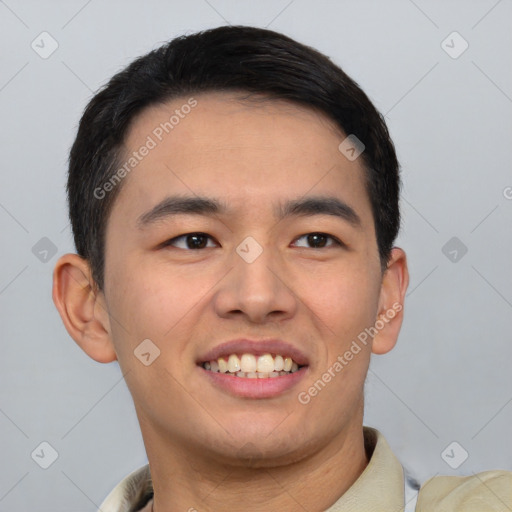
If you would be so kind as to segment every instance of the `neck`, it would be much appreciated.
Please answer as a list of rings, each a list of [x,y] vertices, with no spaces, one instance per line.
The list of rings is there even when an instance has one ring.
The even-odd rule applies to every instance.
[[[153,481],[154,493],[154,512],[167,512],[200,510],[201,512],[243,510],[249,512],[256,512],[272,510],[307,510],[311,512],[325,511],[339,499],[359,477],[368,463],[365,449],[361,418],[312,454],[290,464],[255,468],[235,466],[213,460],[194,453],[180,445],[168,446],[168,436],[165,441],[145,425],[141,424]]]

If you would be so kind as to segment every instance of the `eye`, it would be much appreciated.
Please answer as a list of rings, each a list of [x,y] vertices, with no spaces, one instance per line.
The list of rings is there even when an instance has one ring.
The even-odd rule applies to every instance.
[[[297,240],[301,239],[306,238],[306,242],[315,246],[311,248],[320,249],[335,246],[343,247],[345,245],[335,237],[324,233],[308,233],[296,239]],[[330,246],[326,246],[326,241],[329,239],[334,242]]]
[[[208,239],[213,240],[212,237],[204,233],[187,233],[174,238],[167,241],[162,244],[162,247],[173,246],[182,249],[190,249],[195,250],[202,249],[206,248],[207,241]],[[180,243],[181,247],[177,244]]]

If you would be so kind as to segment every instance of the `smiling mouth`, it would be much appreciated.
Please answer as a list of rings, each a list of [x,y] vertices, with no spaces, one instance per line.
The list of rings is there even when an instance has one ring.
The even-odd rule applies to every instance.
[[[233,354],[213,360],[203,362],[200,366],[206,370],[215,373],[221,373],[233,376],[252,379],[271,378],[275,378],[288,375],[295,372],[304,367],[297,364],[291,357],[278,354],[267,353],[260,355],[255,355],[248,352],[243,354]]]

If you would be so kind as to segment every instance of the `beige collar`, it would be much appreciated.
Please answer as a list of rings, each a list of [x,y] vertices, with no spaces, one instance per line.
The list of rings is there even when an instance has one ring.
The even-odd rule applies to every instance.
[[[378,430],[368,427],[363,427],[364,436],[367,453],[371,455],[370,461],[364,471],[354,483],[326,512],[401,512],[404,508],[404,477],[403,468],[383,436]]]
[[[370,458],[368,465],[356,481],[326,512],[401,512],[404,508],[404,478],[402,466],[391,450],[385,438],[375,429],[368,427],[363,427],[366,452]],[[128,512],[132,510],[141,510],[153,496],[153,489],[149,466],[146,465],[131,473],[119,483],[100,506],[101,512]]]

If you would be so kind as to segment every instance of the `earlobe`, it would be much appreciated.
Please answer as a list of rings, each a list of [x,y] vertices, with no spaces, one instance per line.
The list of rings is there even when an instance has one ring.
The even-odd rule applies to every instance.
[[[372,347],[372,352],[376,354],[384,354],[393,349],[397,342],[403,319],[403,313],[405,296],[409,282],[409,276],[405,251],[397,247],[393,247],[386,270],[383,276],[380,295],[378,317],[376,320],[376,327],[378,331],[373,340]]]
[[[94,289],[94,283],[88,262],[76,254],[64,254],[57,262],[53,274],[53,287],[52,298],[67,331],[79,346],[93,359],[99,362],[106,363],[116,360],[117,356],[111,338],[109,317],[102,292]]]

